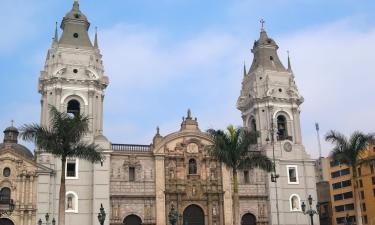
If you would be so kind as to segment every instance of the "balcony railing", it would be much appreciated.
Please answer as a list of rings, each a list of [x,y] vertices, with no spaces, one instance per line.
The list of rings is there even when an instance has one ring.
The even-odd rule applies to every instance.
[[[151,150],[151,149],[150,145],[144,145],[126,144],[112,144],[112,150],[115,151],[121,151],[138,152],[150,152]]]
[[[291,136],[277,136],[277,141],[287,140],[292,141],[293,141],[293,137]]]

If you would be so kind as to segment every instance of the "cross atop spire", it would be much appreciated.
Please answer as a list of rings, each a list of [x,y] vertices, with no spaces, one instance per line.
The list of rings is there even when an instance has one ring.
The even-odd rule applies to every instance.
[[[264,21],[263,17],[260,21],[261,25],[261,30],[264,30],[265,19]]]
[[[11,123],[12,128],[14,125],[14,120],[12,118]]]

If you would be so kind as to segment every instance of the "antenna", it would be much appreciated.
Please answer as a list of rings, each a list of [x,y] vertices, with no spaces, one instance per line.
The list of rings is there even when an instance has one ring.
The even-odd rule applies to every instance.
[[[315,125],[317,133],[318,146],[319,150],[319,158],[323,157],[322,156],[322,152],[321,154],[322,149],[321,151],[321,145],[319,131],[319,125],[316,121]]]

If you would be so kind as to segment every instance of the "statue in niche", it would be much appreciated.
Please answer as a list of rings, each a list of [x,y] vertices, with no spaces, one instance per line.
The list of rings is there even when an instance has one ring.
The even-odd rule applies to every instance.
[[[175,171],[172,169],[171,168],[169,172],[170,178],[171,179],[175,179]]]
[[[260,205],[259,206],[259,213],[260,217],[262,217],[266,214],[265,213],[264,211],[265,211],[264,207],[266,207],[262,204]]]
[[[216,178],[216,174],[215,170],[212,169],[210,175],[211,180],[215,180]]]
[[[151,207],[148,203],[145,207],[145,218],[150,218],[151,216]]]
[[[195,196],[196,194],[196,189],[195,185],[193,185],[192,190],[192,195]]]
[[[218,212],[217,205],[214,205],[212,211],[213,216],[217,216]]]
[[[72,196],[68,196],[67,201],[67,210],[73,210],[73,200]]]

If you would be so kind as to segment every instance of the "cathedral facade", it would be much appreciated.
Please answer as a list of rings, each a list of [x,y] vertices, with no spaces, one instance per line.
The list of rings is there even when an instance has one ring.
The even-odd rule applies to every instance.
[[[102,203],[107,213],[106,225],[138,225],[142,224],[155,225],[168,225],[171,217],[175,217],[177,225],[233,225],[235,215],[239,225],[294,224],[309,225],[308,218],[301,212],[301,202],[306,200],[309,195],[316,199],[314,163],[306,153],[302,144],[299,113],[299,107],[303,100],[297,89],[291,67],[284,68],[277,55],[277,45],[262,28],[259,39],[255,42],[253,47],[254,59],[249,71],[245,70],[241,92],[236,106],[242,113],[243,125],[260,133],[257,146],[257,150],[275,160],[275,170],[270,174],[258,169],[239,171],[239,207],[232,209],[233,180],[230,169],[210,156],[207,151],[207,146],[212,145],[212,140],[208,134],[199,128],[198,122],[189,109],[180,124],[176,124],[176,132],[162,135],[158,128],[150,145],[121,144],[112,143],[103,135],[103,103],[106,89],[109,84],[109,78],[105,75],[97,35],[92,42],[88,34],[90,23],[79,7],[78,1],[74,1],[73,8],[66,14],[61,23],[62,34],[59,38],[57,27],[52,45],[48,51],[45,66],[39,77],[39,92],[41,96],[41,124],[45,126],[49,124],[49,104],[66,113],[83,113],[92,118],[89,131],[83,141],[99,144],[106,158],[102,163],[94,164],[78,159],[68,159],[66,167],[66,225],[88,225],[98,224],[97,214]],[[58,197],[61,168],[60,159],[41,151],[36,151],[36,164],[48,171],[52,172],[39,173],[35,190],[35,219],[44,218],[46,213],[57,220],[58,212]]]

